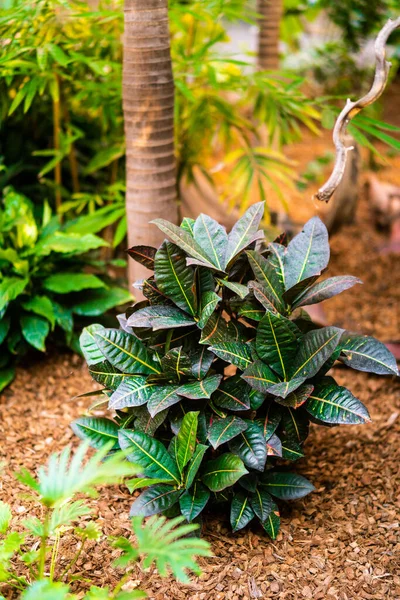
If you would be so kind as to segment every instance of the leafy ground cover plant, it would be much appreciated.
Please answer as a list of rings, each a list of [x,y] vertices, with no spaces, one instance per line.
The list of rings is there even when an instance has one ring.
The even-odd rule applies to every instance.
[[[130,256],[155,272],[139,284],[145,298],[119,317],[121,329],[107,329],[97,324],[84,329],[80,343],[93,378],[104,386],[105,401],[114,413],[114,420],[85,415],[72,424],[73,430],[97,448],[111,440],[127,453],[128,458],[140,466],[143,476],[130,483],[130,489],[146,488],[132,505],[132,516],[179,510],[190,523],[198,517],[209,501],[229,502],[232,528],[238,531],[256,516],[272,539],[279,530],[279,511],[275,501],[301,498],[315,489],[303,476],[290,472],[289,463],[303,457],[310,422],[326,426],[364,423],[370,419],[367,408],[347,389],[339,385],[328,373],[336,360],[361,371],[393,375],[398,373],[395,359],[380,341],[334,327],[320,327],[312,321],[303,307],[319,303],[361,282],[353,275],[317,280],[327,268],[330,252],[326,227],[318,217],[313,217],[287,245],[285,235],[268,244],[259,228],[263,213],[263,202],[253,205],[229,232],[205,214],[194,221],[186,218],[179,227],[161,219],[153,222],[170,238],[158,249],[143,246],[130,248]]]
[[[28,198],[8,187],[0,213],[0,390],[13,380],[15,359],[33,348],[42,352],[46,351],[46,340],[54,329],[58,328],[64,332],[65,343],[70,346],[74,341],[74,317],[83,318],[97,317],[110,308],[130,301],[132,297],[126,289],[118,286],[105,274],[106,264],[96,259],[93,251],[108,244],[94,233],[96,223],[87,224],[87,216],[61,227],[59,217],[53,215],[46,203],[39,216],[35,213],[34,206]]]
[[[88,540],[99,540],[102,534],[95,521],[86,521],[83,527],[77,525],[78,520],[91,514],[91,510],[82,498],[76,499],[77,494],[94,494],[98,486],[119,483],[126,477],[131,477],[137,473],[137,467],[125,459],[124,453],[120,452],[108,456],[112,442],[87,459],[88,444],[82,444],[72,458],[68,447],[59,453],[51,455],[46,467],[39,467],[37,477],[24,470],[16,477],[29,488],[42,508],[42,518],[30,517],[23,523],[23,532],[11,529],[12,512],[8,504],[0,502],[0,600],[4,600],[1,589],[7,587],[20,591],[22,600],[73,600],[83,597],[71,593],[70,583],[77,578],[73,570]],[[138,546],[133,546],[129,540],[122,537],[113,541],[113,545],[122,551],[114,565],[127,570],[114,590],[92,586],[84,598],[88,600],[127,600],[146,597],[145,593],[139,590],[123,590],[124,585],[130,577],[130,568],[139,558],[143,558],[143,568],[149,567],[154,561],[161,576],[166,576],[170,572],[181,581],[188,582],[187,570],[200,573],[195,557],[210,555],[208,542],[187,536],[198,528],[195,524],[182,524],[183,517],[168,521],[163,517],[156,516],[144,522],[142,517],[132,518],[132,524]],[[73,533],[80,544],[67,565],[60,565],[59,551],[65,538]]]

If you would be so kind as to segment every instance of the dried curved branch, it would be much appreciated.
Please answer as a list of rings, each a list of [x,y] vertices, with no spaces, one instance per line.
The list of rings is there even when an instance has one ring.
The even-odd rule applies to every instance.
[[[386,85],[391,64],[386,60],[385,53],[385,47],[388,38],[395,29],[400,28],[400,17],[394,20],[389,19],[378,35],[375,42],[375,57],[376,63],[374,80],[371,88],[368,93],[358,100],[354,102],[348,99],[345,106],[338,117],[333,132],[333,140],[336,150],[336,159],[332,173],[328,180],[318,191],[314,196],[317,200],[328,202],[341,181],[343,176],[346,164],[347,154],[353,147],[346,147],[344,141],[347,127],[351,119],[364,108],[371,104],[380,97],[384,90]]]

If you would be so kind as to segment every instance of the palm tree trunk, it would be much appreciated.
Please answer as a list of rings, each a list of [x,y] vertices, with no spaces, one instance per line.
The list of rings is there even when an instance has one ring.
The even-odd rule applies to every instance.
[[[283,0],[258,0],[258,13],[261,15],[259,21],[258,57],[258,65],[261,70],[275,70],[279,68],[279,42],[280,24],[283,12]]]
[[[177,196],[176,173],[174,150],[174,88],[170,52],[170,38],[168,22],[168,0],[125,0],[125,20],[123,78],[123,103],[126,143],[126,203],[129,246],[143,244],[157,246],[163,241],[163,234],[153,225],[148,222],[155,218],[165,218],[171,221],[177,222]],[[137,279],[146,276],[148,271],[138,264],[130,260],[129,271],[129,279],[130,285]]]

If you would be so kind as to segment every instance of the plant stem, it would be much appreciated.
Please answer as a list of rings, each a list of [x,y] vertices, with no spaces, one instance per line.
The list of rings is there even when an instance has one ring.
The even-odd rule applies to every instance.
[[[58,529],[56,532],[56,538],[55,542],[53,546],[51,559],[50,570],[50,581],[53,581],[55,569],[56,561],[58,553],[59,546],[60,540],[60,533]]]
[[[79,193],[80,189],[78,170],[78,162],[76,156],[76,150],[73,142],[71,142],[70,147],[69,155],[68,156],[70,167],[73,193]],[[64,119],[66,123],[68,129],[71,134],[71,129],[70,124],[71,124],[69,111],[66,101],[63,106],[64,115]]]
[[[50,513],[51,509],[47,506],[45,509],[45,514],[43,524],[43,535],[41,538],[39,554],[39,562],[38,579],[42,579],[44,577],[46,557],[47,545],[49,534],[50,517]]]
[[[71,570],[77,562],[83,551],[87,538],[85,537],[82,542],[80,549],[79,549],[74,557],[68,565],[62,574],[60,579],[62,580],[69,574]]]
[[[59,97],[53,97],[53,142],[54,148],[58,153],[60,150],[60,132],[61,128],[60,123],[60,102]],[[61,205],[62,201],[61,196],[61,160],[55,166],[54,171],[55,193],[55,204],[57,213]],[[57,74],[54,74],[57,84],[59,90],[59,79]]]
[[[124,584],[128,581],[130,574],[131,573],[125,573],[125,574],[121,579],[117,585],[114,589],[112,593],[112,598],[115,598],[117,595],[121,590]]]
[[[170,347],[170,345],[172,337],[173,330],[171,329],[170,328],[167,332],[165,346],[165,353],[167,353],[169,351]]]

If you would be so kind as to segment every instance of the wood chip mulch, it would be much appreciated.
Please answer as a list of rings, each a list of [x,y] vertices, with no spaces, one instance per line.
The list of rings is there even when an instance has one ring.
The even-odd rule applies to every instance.
[[[318,600],[400,600],[400,386],[393,378],[373,376],[344,369],[335,369],[334,375],[340,384],[346,385],[368,406],[373,422],[363,426],[343,426],[336,428],[313,427],[306,448],[306,458],[297,463],[297,469],[313,482],[317,490],[306,499],[282,506],[282,530],[276,542],[271,542],[261,530],[254,526],[234,535],[230,532],[226,514],[205,516],[204,536],[211,542],[214,556],[201,562],[203,574],[189,585],[178,584],[171,578],[162,581],[153,568],[144,572],[137,565],[130,586],[145,589],[153,600],[230,600],[268,598],[283,600],[313,599]],[[69,427],[70,422],[85,411],[90,404],[91,398],[73,400],[74,395],[93,389],[94,385],[79,357],[66,354],[49,356],[41,362],[27,362],[19,368],[16,382],[0,396],[0,461],[7,462],[0,489],[0,499],[10,502],[17,520],[30,516],[38,509],[23,496],[24,489],[10,474],[24,466],[33,471],[53,452],[72,442],[77,443]],[[352,274],[364,279],[364,286],[356,288],[327,303],[326,310],[331,323],[378,336],[386,341],[397,338],[400,300],[399,259],[393,256],[378,256],[374,251],[381,238],[372,229],[367,207],[361,204],[358,223],[333,239],[330,275]],[[131,499],[125,487],[103,489],[97,500],[90,500],[95,516],[105,535],[129,535],[130,527],[128,516]],[[121,575],[111,565],[117,553],[104,540],[90,545],[77,564],[75,591],[82,592],[90,585],[84,580],[90,577],[98,585],[113,585]],[[74,539],[68,536],[61,548],[60,564],[64,565],[71,555]]]

